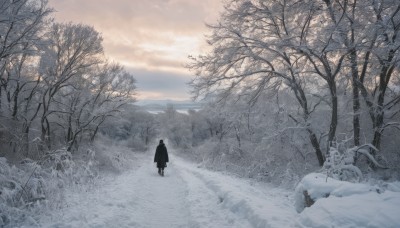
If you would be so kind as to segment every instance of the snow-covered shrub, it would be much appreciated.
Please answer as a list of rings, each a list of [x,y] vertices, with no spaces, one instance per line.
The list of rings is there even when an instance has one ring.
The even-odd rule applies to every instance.
[[[371,149],[376,150],[372,145],[368,144],[356,147],[350,148],[345,148],[344,144],[338,143],[335,147],[331,147],[328,155],[324,164],[324,168],[328,176],[338,180],[343,180],[353,182],[360,182],[363,178],[363,174],[359,167],[355,165],[357,161],[361,156],[367,158],[368,162],[376,167],[381,168],[387,168],[379,163],[370,152]]]
[[[0,226],[12,226],[22,221],[23,221],[28,225],[34,225],[35,223],[31,216],[33,208],[46,202],[46,194],[49,189],[47,189],[46,177],[42,175],[43,170],[39,164],[31,160],[24,160],[19,168],[14,165],[9,165],[5,158],[0,158],[0,212],[1,216],[0,221]],[[25,171],[29,169],[29,172]]]
[[[93,180],[98,176],[97,163],[95,160],[95,154],[93,150],[89,150],[79,155],[79,159],[73,159],[73,155],[65,149],[60,149],[46,153],[40,161],[36,161],[28,159],[22,160],[19,164],[10,165],[5,158],[1,157],[0,162],[0,227],[11,227],[19,225],[32,226],[36,226],[35,217],[45,210],[59,208],[65,203],[65,199],[64,190],[68,188],[81,188],[81,184],[93,183]]]
[[[212,168],[214,164],[218,162],[218,159],[220,162],[220,159],[223,153],[223,147],[219,142],[211,140],[208,140],[208,141],[204,143],[199,146],[192,148],[193,154],[197,161],[201,162],[201,166],[208,167]]]
[[[354,182],[358,182],[362,180],[362,173],[360,169],[354,165],[354,160],[356,155],[354,148],[350,149],[346,149],[341,152],[339,148],[331,147],[328,155],[324,164],[324,168],[328,176],[338,180],[344,180]]]
[[[93,146],[96,153],[94,159],[96,163],[96,170],[103,172],[121,172],[127,170],[131,168],[136,150],[123,143],[121,145],[108,143],[108,140],[105,141],[101,140],[97,140]]]

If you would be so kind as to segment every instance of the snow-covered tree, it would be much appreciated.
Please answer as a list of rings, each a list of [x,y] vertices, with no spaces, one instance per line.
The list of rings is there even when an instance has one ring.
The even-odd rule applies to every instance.
[[[40,80],[37,75],[37,59],[40,51],[41,39],[44,34],[49,21],[49,16],[52,11],[47,5],[47,1],[43,0],[28,0],[14,1],[2,0],[0,3],[0,119],[0,140],[2,155],[10,151],[14,154],[22,153],[27,154],[29,149],[28,145],[29,141],[28,135],[31,126],[38,113],[38,107],[36,102],[38,87]]]
[[[320,102],[313,104],[309,100],[311,89],[316,90],[321,82],[317,75],[310,70],[311,65],[308,58],[293,47],[294,39],[299,40],[304,30],[301,25],[307,26],[310,19],[314,17],[314,13],[317,9],[315,5],[311,3],[300,4],[293,1],[245,1],[239,0],[230,2],[217,25],[210,26],[214,32],[209,39],[209,43],[214,49],[206,55],[193,58],[193,62],[189,67],[196,71],[196,78],[192,81],[193,93],[196,98],[216,92],[220,94],[222,99],[235,94],[250,97],[250,103],[257,101],[261,93],[268,90],[277,92],[283,88],[290,88],[302,112],[299,116],[300,120],[293,118],[297,124],[303,125],[307,130],[310,141],[313,146],[320,165],[325,161],[319,141],[310,120],[310,116]],[[309,86],[310,80],[314,82],[313,89]]]
[[[267,102],[259,95],[269,93],[279,97],[285,89],[287,98],[296,101],[293,108],[286,109],[293,126],[305,129],[318,161],[321,167],[324,163],[325,157],[338,140],[338,135],[349,134],[343,130],[348,124],[347,117],[352,116],[353,129],[350,130],[356,146],[360,144],[361,135],[372,142],[373,146],[379,149],[382,133],[386,127],[398,127],[398,123],[390,122],[398,117],[399,94],[395,86],[398,64],[398,56],[399,3],[395,1],[308,1],[304,2],[281,0],[270,1],[252,0],[232,0],[226,5],[218,23],[209,26],[212,32],[208,40],[212,50],[205,54],[193,58],[188,67],[196,72],[196,76],[191,83],[194,98],[217,97],[215,101],[221,104],[231,96],[247,101],[250,106],[257,102]],[[369,113],[372,125],[372,134],[367,121],[359,119],[364,111]],[[352,114],[345,116],[350,112],[345,104],[349,102],[346,92],[349,88],[351,92]],[[365,106],[360,103],[360,95],[364,98]],[[320,119],[322,115],[329,118]]]

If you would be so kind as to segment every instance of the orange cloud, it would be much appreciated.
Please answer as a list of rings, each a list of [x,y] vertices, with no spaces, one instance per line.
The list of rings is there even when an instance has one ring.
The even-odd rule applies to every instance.
[[[222,0],[125,0],[49,0],[50,6],[54,7],[57,12],[55,13],[56,21],[81,23],[91,25],[101,32],[104,39],[104,47],[108,57],[129,67],[174,73],[180,75],[184,74],[188,75],[188,71],[184,68],[188,55],[200,53],[204,43],[204,35],[207,31],[205,24],[215,22],[222,7]]]

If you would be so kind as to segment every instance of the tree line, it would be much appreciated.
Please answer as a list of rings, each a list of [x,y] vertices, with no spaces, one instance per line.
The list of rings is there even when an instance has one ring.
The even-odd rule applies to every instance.
[[[134,77],[119,64],[109,61],[104,54],[101,34],[92,27],[84,24],[64,23],[54,23],[51,17],[53,11],[44,0],[20,0],[16,1],[0,0],[0,152],[0,156],[18,159],[26,157],[38,159],[46,152],[63,147],[68,151],[72,152],[78,149],[79,143],[83,141],[93,141],[103,123],[109,118],[120,112],[125,104],[133,102],[136,90]]]

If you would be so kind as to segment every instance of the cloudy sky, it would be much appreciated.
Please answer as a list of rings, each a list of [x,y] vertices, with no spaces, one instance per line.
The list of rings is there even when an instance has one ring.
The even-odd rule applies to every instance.
[[[49,0],[49,5],[56,10],[55,21],[81,23],[94,26],[96,30],[102,33],[105,50],[107,57],[120,63],[125,66],[127,70],[133,73],[137,81],[139,99],[171,99],[180,100],[189,99],[188,88],[186,84],[191,79],[191,73],[183,67],[188,61],[188,55],[196,55],[206,48],[204,35],[208,32],[204,24],[216,22],[219,13],[222,9],[222,0]]]

